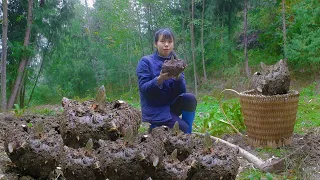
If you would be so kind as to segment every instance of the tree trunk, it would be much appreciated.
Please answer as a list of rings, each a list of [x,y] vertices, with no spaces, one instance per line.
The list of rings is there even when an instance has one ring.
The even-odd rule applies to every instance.
[[[232,13],[232,9],[231,7],[232,5],[229,1],[228,4],[228,41],[229,43],[233,41],[231,40],[232,26],[232,20],[233,18]],[[232,58],[231,46],[229,45],[227,46],[228,54],[228,61],[232,64],[233,64],[232,62],[233,56]]]
[[[87,0],[85,0],[86,13],[85,14],[86,21],[86,25],[85,25],[88,31],[88,41],[87,48],[88,46],[87,52],[89,56],[91,62],[92,68],[96,70],[95,72],[94,70],[94,75],[96,80],[96,84],[97,86],[101,85],[101,79],[99,75],[102,72],[99,70],[97,70],[99,65],[96,58],[97,57],[92,54],[95,54],[94,50],[96,49],[92,48],[91,38],[91,34],[90,19],[90,13],[89,6],[87,2]]]
[[[203,71],[204,75],[204,83],[208,82],[207,81],[207,77],[205,65],[204,54],[204,18],[205,4],[205,0],[203,0],[202,18],[201,33],[201,40],[202,56]]]
[[[190,24],[191,39],[191,43],[192,55],[193,61],[194,77],[195,92],[195,96],[197,96],[198,92],[197,91],[197,79],[196,64],[195,49],[195,45],[194,28],[194,21],[193,23],[194,19],[194,0],[192,0],[192,8],[191,13],[192,19],[191,17],[192,22]]]
[[[233,18],[232,13],[231,4],[232,3],[228,2],[228,6],[227,10],[228,8],[227,14],[228,12],[228,41],[230,42],[231,41],[231,37],[232,23],[232,16]]]
[[[282,0],[282,14],[283,30],[283,42],[284,40],[283,45],[284,57],[287,58],[287,54],[286,43],[286,25],[285,10],[285,0]]]
[[[151,26],[152,28],[151,23],[152,23],[151,10],[151,5],[152,4],[148,3],[146,5],[146,12],[148,27],[148,32],[150,35],[149,34],[150,38],[150,48],[152,54],[154,47],[153,36],[153,32]]]
[[[224,30],[225,16],[225,2],[223,5],[222,19],[221,22],[221,27],[222,27],[220,35],[221,37],[221,48],[223,48],[224,38],[223,40],[224,36],[223,33],[224,35]]]
[[[127,38],[127,48],[126,46],[127,54],[127,58],[129,62],[128,64],[129,64],[127,71],[128,73],[128,79],[129,87],[130,97],[132,94],[132,80],[130,67],[132,67],[131,57],[132,57],[130,52],[129,54],[129,42]]]
[[[248,61],[247,46],[247,0],[245,0],[244,3],[244,48],[245,64],[246,74],[249,79],[251,75],[251,73],[249,67]]]
[[[1,107],[4,112],[7,108],[6,88],[6,70],[7,52],[7,39],[8,21],[8,7],[7,0],[2,0],[3,10],[3,14],[2,33],[2,54],[1,61],[2,59],[1,68],[1,88],[2,100]]]
[[[181,25],[182,41],[182,45],[181,43],[182,47],[183,57],[186,62],[188,62],[188,51],[186,49],[186,43],[185,38],[186,40],[185,25],[185,14],[184,12],[185,4],[182,4],[184,3],[180,0],[179,3],[181,7],[180,9],[181,17]]]
[[[89,19],[89,9],[88,5],[87,0],[85,0],[86,14],[85,12],[86,22],[86,27],[88,31],[89,37],[90,40],[90,34]]]
[[[225,55],[224,50],[225,52],[224,45],[224,31],[225,15],[225,3],[223,3],[223,9],[221,23],[220,39],[220,52],[219,54],[221,55],[218,55],[222,57],[220,58],[224,61],[225,56],[224,53]]]
[[[142,37],[141,23],[140,20],[141,19],[139,13],[139,12],[141,9],[138,4],[136,0],[133,0],[133,7],[135,7],[138,9],[136,10],[133,8],[133,12],[137,13],[136,14],[136,20],[137,20],[136,24],[139,31],[138,33],[140,45],[141,51],[141,57],[144,56],[143,42]]]
[[[37,75],[36,80],[32,89],[29,99],[27,103],[27,105],[28,107],[31,100],[32,100],[32,95],[33,97],[34,90],[38,82],[38,80],[40,76],[41,72],[43,68],[43,63],[44,65],[43,60],[44,62],[44,57],[43,57],[41,62],[39,71]]]
[[[20,92],[19,95],[20,100],[19,101],[19,106],[20,108],[24,108],[25,104],[24,102],[25,96],[25,87],[26,83],[25,76],[24,76],[21,88],[19,92]]]
[[[10,109],[12,108],[16,98],[21,85],[22,79],[25,70],[26,64],[27,66],[28,57],[23,56],[20,63],[17,76],[14,87],[11,94],[8,104],[8,109]],[[28,13],[27,22],[27,26],[25,34],[24,43],[24,47],[28,47],[31,32],[32,18],[33,0],[29,0],[28,3]]]
[[[44,58],[45,58],[48,51],[49,42],[51,42],[52,36],[51,36],[48,41],[47,46],[45,50],[42,51],[44,51],[41,62],[39,71],[36,77],[36,81],[35,81],[34,85],[30,94],[30,96],[27,103],[27,105],[28,107],[30,102],[32,99],[32,95],[33,97],[34,90],[37,84],[41,73],[43,68],[44,62]]]

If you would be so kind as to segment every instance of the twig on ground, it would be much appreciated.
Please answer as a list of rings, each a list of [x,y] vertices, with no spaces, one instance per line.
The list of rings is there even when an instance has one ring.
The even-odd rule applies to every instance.
[[[271,162],[267,162],[262,160],[258,157],[254,155],[240,147],[236,145],[219,138],[212,136],[210,136],[213,140],[221,142],[230,147],[238,150],[238,154],[247,160],[254,165],[254,166],[262,171],[267,172],[281,172],[285,170],[285,160],[291,157],[303,148],[305,145],[302,146],[292,153],[288,155],[283,158]],[[204,134],[196,132],[194,132],[192,133],[198,135],[202,136],[206,136]]]
[[[59,173],[55,179],[56,180],[58,180],[59,176],[60,178],[61,173]]]

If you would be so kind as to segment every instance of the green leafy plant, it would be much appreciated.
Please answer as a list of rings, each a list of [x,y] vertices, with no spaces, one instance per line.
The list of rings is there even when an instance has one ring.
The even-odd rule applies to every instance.
[[[269,180],[273,180],[273,176],[268,172],[266,174],[266,179]]]
[[[250,174],[249,176],[248,174],[248,179],[253,180],[260,180],[261,179],[261,175],[259,174]]]
[[[32,111],[33,113],[42,115],[49,116],[56,115],[56,111],[52,109],[48,108],[43,108],[39,109],[35,109]]]
[[[244,120],[242,115],[240,103],[237,99],[233,99],[223,102],[221,106],[218,100],[210,97],[204,96],[204,101],[198,105],[197,110],[197,114],[195,122],[196,124],[194,128],[200,132],[204,132],[208,131],[211,134],[216,135],[235,132],[230,125],[230,121],[240,132],[245,130]]]
[[[261,180],[261,179],[263,175],[264,174],[260,171],[255,169],[251,170],[253,169],[247,169],[241,173],[238,179],[243,180]]]
[[[148,131],[148,127],[146,126],[140,125],[139,130],[138,128],[138,132],[143,133],[147,132]]]
[[[240,174],[238,178],[236,179],[243,180],[259,180],[263,179],[267,180],[280,179],[287,179],[286,177],[282,175],[278,175],[269,173],[270,172],[265,173],[259,170],[255,169],[247,169],[240,173]]]
[[[242,115],[240,103],[238,102],[233,102],[229,104],[228,103],[224,103],[220,106],[225,116],[224,119],[219,119],[219,121],[229,125],[232,126],[235,131],[243,131],[245,128],[244,119]]]
[[[14,104],[14,108],[13,111],[15,115],[15,116],[19,117],[23,116],[25,112],[25,108],[19,108],[21,107],[17,104]]]
[[[27,122],[27,126],[30,128],[34,126],[33,125],[30,121],[28,124]]]

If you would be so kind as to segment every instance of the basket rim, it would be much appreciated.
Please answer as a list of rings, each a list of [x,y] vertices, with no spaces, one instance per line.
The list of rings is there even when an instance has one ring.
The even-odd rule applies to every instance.
[[[296,90],[289,90],[288,93],[284,94],[279,94],[268,96],[269,95],[257,94],[249,94],[255,91],[254,89],[250,89],[250,90],[243,91],[239,93],[239,96],[246,97],[254,97],[269,98],[280,97],[278,98],[282,97],[286,97],[291,96],[289,97],[295,96],[299,96],[299,92]]]

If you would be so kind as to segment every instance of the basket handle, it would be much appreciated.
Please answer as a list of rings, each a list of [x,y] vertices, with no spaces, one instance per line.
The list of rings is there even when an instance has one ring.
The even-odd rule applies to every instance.
[[[227,91],[231,91],[234,92],[238,95],[240,95],[240,93],[233,89],[224,89],[224,90],[220,92],[220,96],[223,92]]]
[[[240,95],[240,93],[235,90],[231,89],[224,89],[224,90],[220,92],[220,98],[221,96],[219,104],[220,108],[222,111],[222,112],[226,118],[228,122],[228,123],[233,129],[236,133],[242,137],[243,137],[243,134],[235,127],[227,116],[223,108],[222,103],[222,93],[224,93],[226,91],[231,91],[237,94],[238,95]]]

